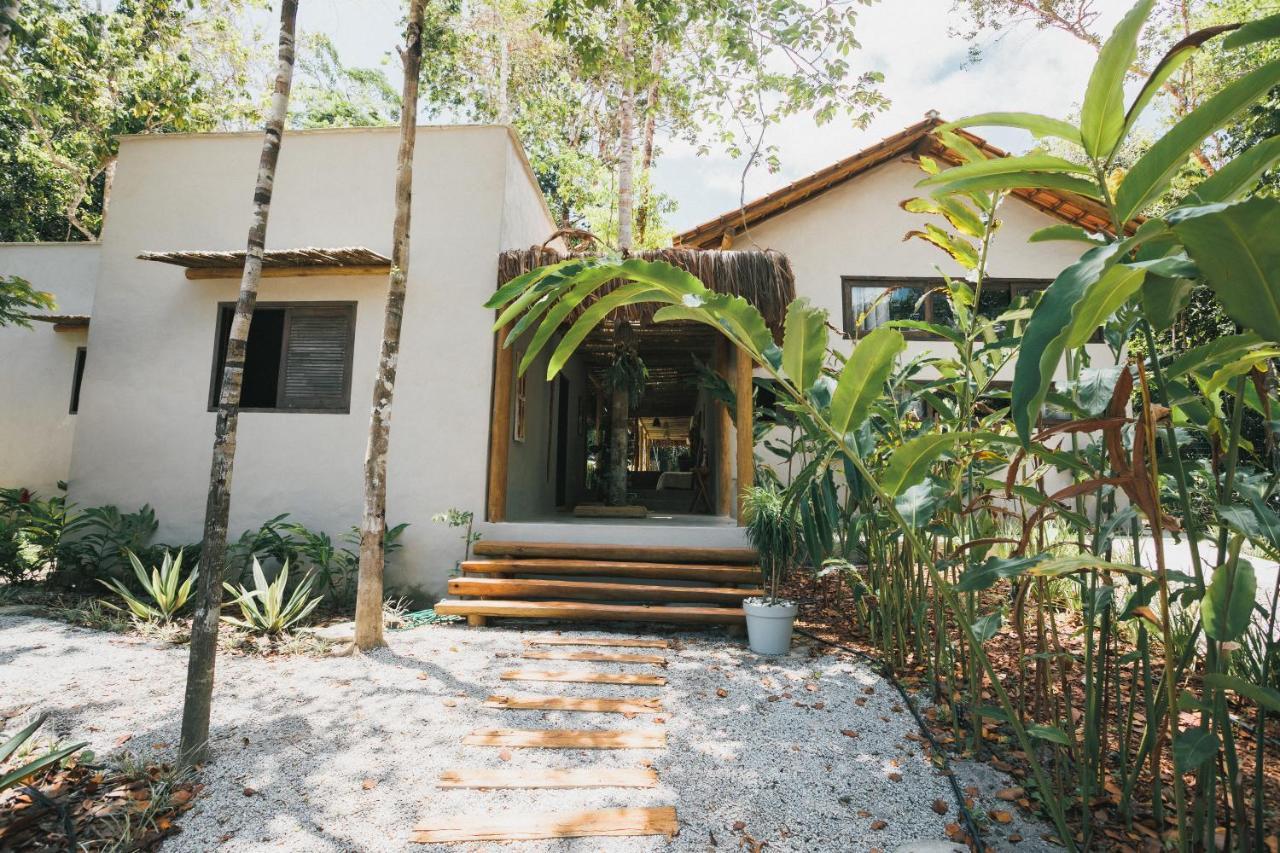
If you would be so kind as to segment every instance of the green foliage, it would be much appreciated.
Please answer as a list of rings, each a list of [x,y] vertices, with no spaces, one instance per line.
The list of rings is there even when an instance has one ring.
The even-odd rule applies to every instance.
[[[0,773],[0,794],[16,786],[22,785],[31,778],[43,771],[56,766],[88,745],[84,741],[67,746],[56,746],[33,758],[22,760],[6,771]],[[35,733],[47,719],[48,714],[41,714],[37,719],[0,744],[0,767],[2,767],[31,741]]]
[[[766,601],[771,604],[777,604],[779,586],[793,566],[800,540],[799,530],[794,513],[782,492],[772,486],[753,486],[743,491],[743,509],[747,535],[757,553],[761,570],[766,582]]]
[[[283,564],[274,580],[268,582],[258,559],[254,557],[252,563],[253,589],[224,583],[224,587],[233,598],[226,604],[239,607],[242,619],[223,615],[222,620],[254,633],[274,636],[286,631],[307,617],[323,600],[322,596],[310,597],[314,579],[308,574],[289,593],[288,589],[289,563]]]
[[[191,571],[184,580],[182,576],[183,551],[179,549],[175,560],[166,549],[161,567],[151,569],[150,577],[136,554],[126,552],[140,586],[146,596],[136,596],[117,579],[98,580],[103,585],[117,593],[125,602],[128,611],[139,620],[169,623],[188,602],[193,584],[198,576],[198,568]]]
[[[474,530],[474,515],[473,511],[450,508],[444,512],[432,515],[432,522],[445,524],[451,528],[465,528],[461,537],[464,543],[464,554],[463,561],[469,560],[472,545],[482,538],[482,534]]]
[[[400,94],[381,68],[354,68],[344,65],[332,40],[322,33],[310,33],[302,38],[297,50],[295,78],[290,97],[290,124],[300,128],[376,126],[398,123],[400,110]]]
[[[56,303],[52,294],[34,289],[26,280],[16,276],[0,276],[0,328],[7,326],[15,326],[31,328],[29,314],[32,310],[47,311],[56,308]]]

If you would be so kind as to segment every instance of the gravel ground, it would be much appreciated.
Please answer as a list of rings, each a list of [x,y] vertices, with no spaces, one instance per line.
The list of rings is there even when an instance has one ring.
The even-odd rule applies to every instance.
[[[626,806],[676,805],[681,828],[677,838],[605,838],[502,844],[511,851],[738,851],[744,837],[767,842],[769,851],[890,851],[909,842],[945,841],[944,825],[958,819],[949,786],[923,756],[914,722],[895,690],[864,666],[800,644],[785,658],[759,658],[719,632],[674,634],[665,687],[501,682],[498,674],[508,668],[587,668],[597,671],[654,671],[650,665],[517,661],[524,641],[552,630],[430,626],[389,635],[390,648],[362,657],[264,659],[225,655],[219,659],[212,734],[216,760],[201,774],[205,788],[165,851],[318,851],[431,849],[408,843],[414,822],[435,815],[477,815]],[[171,760],[176,739],[187,651],[30,617],[0,616],[0,715],[48,709],[59,734],[86,740],[103,756],[125,736],[127,749]],[[660,777],[657,788],[519,791],[440,790],[433,786],[439,773],[448,768],[638,766],[650,761]],[[510,750],[507,763],[498,748],[462,746],[461,738],[474,728],[645,728],[657,725],[669,732],[666,750]],[[485,709],[480,703],[492,692],[601,697],[660,697],[666,712],[655,716]],[[465,850],[500,849],[495,844],[432,845]]]

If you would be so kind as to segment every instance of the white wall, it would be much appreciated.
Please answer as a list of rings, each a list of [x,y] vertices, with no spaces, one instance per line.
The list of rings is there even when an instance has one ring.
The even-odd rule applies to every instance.
[[[86,345],[87,331],[82,328],[55,332],[52,323],[32,322],[33,328],[9,327],[0,329],[0,487],[27,487],[47,496],[55,492],[57,483],[68,478],[77,416],[69,413],[76,351]],[[99,252],[98,243],[0,243],[0,276],[18,275],[31,283],[35,288],[52,293],[57,298],[57,308],[45,313],[89,315],[97,276]]]
[[[154,505],[161,522],[160,539],[176,543],[200,538],[215,417],[207,408],[218,302],[235,300],[236,280],[187,281],[179,267],[136,260],[142,250],[243,248],[261,140],[260,133],[126,138],[121,145],[110,216],[102,240],[101,283],[95,300],[91,359],[82,394],[79,434],[72,463],[71,494],[80,504]],[[551,225],[537,193],[511,153],[512,135],[501,126],[420,129],[415,160],[412,247],[401,354],[393,414],[388,482],[388,523],[411,522],[387,579],[390,584],[437,596],[461,549],[455,532],[430,521],[431,514],[453,506],[483,514],[492,362],[492,314],[481,306],[496,284],[498,249],[545,239]],[[232,492],[231,535],[284,511],[309,526],[337,534],[360,522],[362,468],[387,281],[382,276],[263,279],[260,301],[356,301],[357,311],[350,415],[242,412]],[[285,133],[268,230],[267,248],[362,246],[390,255],[397,133],[391,128]]]

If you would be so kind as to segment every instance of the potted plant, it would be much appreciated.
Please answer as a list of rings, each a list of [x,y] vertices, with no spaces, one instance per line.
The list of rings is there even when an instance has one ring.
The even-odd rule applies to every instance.
[[[743,603],[750,649],[758,654],[779,655],[789,652],[795,617],[799,611],[797,602],[779,597],[780,583],[791,568],[799,539],[798,527],[792,510],[787,504],[784,494],[773,486],[756,486],[747,490],[744,496],[744,512],[747,522],[746,532],[756,551],[765,583],[763,596],[744,599]]]

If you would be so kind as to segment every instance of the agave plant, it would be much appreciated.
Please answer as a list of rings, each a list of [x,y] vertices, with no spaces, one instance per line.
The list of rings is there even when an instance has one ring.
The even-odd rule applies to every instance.
[[[185,580],[182,579],[183,550],[179,548],[176,559],[166,550],[160,567],[152,569],[149,575],[138,557],[131,551],[125,551],[141,586],[145,592],[148,600],[136,596],[118,580],[113,578],[98,581],[124,598],[128,611],[141,620],[168,623],[186,604],[190,597],[191,590],[198,575],[198,568],[192,570]],[[109,602],[103,603],[117,610],[125,610]]]
[[[57,747],[0,775],[0,794],[43,770],[56,765],[63,760],[84,748],[87,744],[83,741],[64,747]],[[0,765],[2,765],[30,740],[47,718],[47,714],[41,714],[39,717],[8,740],[0,744]]]
[[[229,603],[239,606],[242,618],[223,616],[224,621],[255,633],[274,635],[281,633],[308,616],[322,600],[322,596],[310,597],[313,585],[313,576],[309,574],[288,594],[289,565],[286,561],[274,581],[268,583],[259,561],[254,556],[252,568],[254,589],[224,583],[224,588],[234,597]]]

